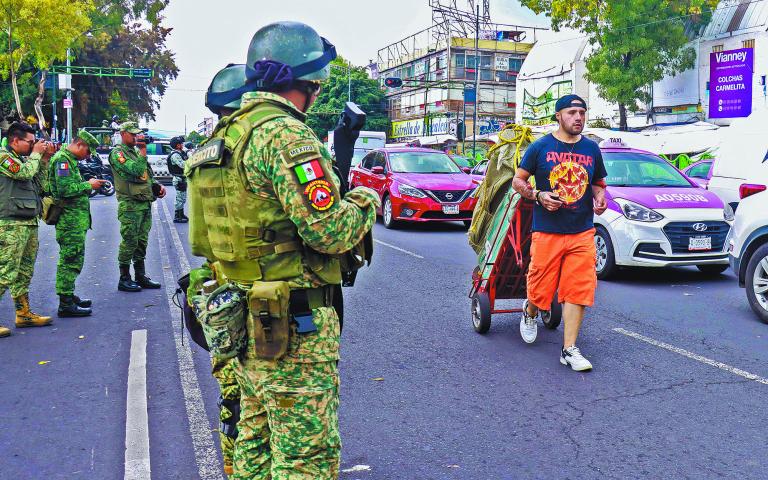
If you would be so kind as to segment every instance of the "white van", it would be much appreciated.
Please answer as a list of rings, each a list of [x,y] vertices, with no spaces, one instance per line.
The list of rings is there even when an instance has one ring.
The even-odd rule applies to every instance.
[[[753,112],[749,117],[734,120],[723,134],[723,139],[716,155],[712,176],[709,182],[708,189],[712,191],[735,210],[742,197],[740,191],[752,184],[763,184],[765,176],[768,175],[768,134],[766,128],[768,124],[768,109]]]

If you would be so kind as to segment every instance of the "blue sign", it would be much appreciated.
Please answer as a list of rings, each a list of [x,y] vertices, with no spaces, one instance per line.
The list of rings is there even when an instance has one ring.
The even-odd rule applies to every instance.
[[[473,88],[469,87],[465,87],[464,92],[464,99],[465,103],[476,103],[476,90]]]

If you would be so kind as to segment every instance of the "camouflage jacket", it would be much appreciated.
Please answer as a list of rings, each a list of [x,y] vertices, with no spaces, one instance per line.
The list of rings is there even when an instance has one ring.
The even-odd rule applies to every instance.
[[[49,185],[49,189],[51,194],[54,199],[65,201],[63,205],[65,211],[81,211],[88,214],[90,208],[89,193],[91,189],[90,183],[84,180],[81,175],[78,166],[78,162],[75,156],[67,149],[63,148],[53,156],[50,162],[48,175],[50,180]]]
[[[116,192],[118,199],[122,201],[129,200],[134,201],[120,188],[122,184],[121,180],[134,184],[146,182],[151,184],[155,182],[152,170],[148,163],[148,158],[140,153],[138,149],[134,147],[129,147],[123,144],[118,144],[110,153],[109,160],[115,179]]]
[[[47,184],[48,172],[47,168],[41,167],[42,155],[38,153],[33,153],[27,157],[22,157],[18,155],[10,149],[0,148],[0,174],[1,174],[16,180],[31,180],[35,186],[38,195],[42,195]],[[0,219],[0,226],[5,225],[38,225],[38,219],[21,219],[17,220],[5,219]]]
[[[339,190],[339,180],[333,172],[330,155],[311,129],[304,123],[306,116],[287,100],[273,93],[261,92],[251,92],[244,95],[242,101],[242,109],[255,102],[268,102],[286,111],[290,116],[280,117],[269,121],[254,130],[244,151],[243,162],[247,184],[252,193],[270,200],[277,199],[282,206],[282,210],[274,213],[276,223],[289,218],[296,226],[299,235],[306,244],[317,252],[331,255],[346,252],[358,244],[376,221],[376,209],[380,203],[379,195],[368,188],[356,188],[340,199]],[[305,267],[303,279],[292,282],[292,288],[314,287],[323,283]]]

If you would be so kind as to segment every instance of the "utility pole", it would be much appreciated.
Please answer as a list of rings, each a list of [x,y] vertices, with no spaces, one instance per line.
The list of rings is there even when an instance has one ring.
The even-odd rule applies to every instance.
[[[351,61],[348,61],[348,101],[350,102],[352,101],[351,96],[351,67],[352,69]]]
[[[67,116],[67,132],[66,139],[67,143],[71,143],[72,139],[72,97],[71,72],[69,67],[71,66],[70,59],[70,50],[68,47],[66,54],[66,59],[67,75],[69,75],[69,87],[67,90],[67,98],[69,102],[69,108],[66,108]]]
[[[476,148],[478,129],[477,130],[478,114],[477,116],[481,97],[479,89],[479,54],[478,56],[479,44],[480,7],[478,3],[476,8],[475,43],[475,101],[473,119],[473,159],[476,155]]]

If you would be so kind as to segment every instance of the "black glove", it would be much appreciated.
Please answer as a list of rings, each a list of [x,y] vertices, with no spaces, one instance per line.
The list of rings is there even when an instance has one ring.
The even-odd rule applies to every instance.
[[[348,187],[347,182],[354,152],[355,143],[366,122],[366,115],[357,105],[352,102],[347,102],[344,110],[334,131],[334,152],[342,186],[342,190],[347,191]]]

